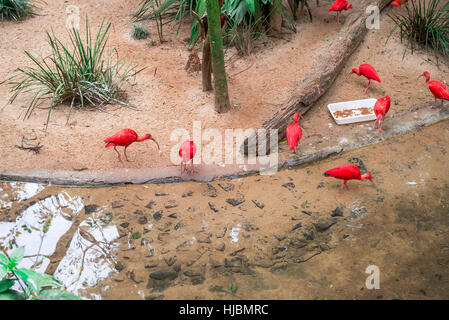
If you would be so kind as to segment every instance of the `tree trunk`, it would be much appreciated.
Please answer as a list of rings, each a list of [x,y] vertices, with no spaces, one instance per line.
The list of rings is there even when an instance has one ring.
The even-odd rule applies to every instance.
[[[297,13],[299,0],[288,0],[289,6],[292,12],[293,19],[296,21],[298,17]]]
[[[223,43],[221,29],[219,3],[218,0],[206,0],[208,27],[208,33],[210,40],[210,45],[212,61],[212,69],[214,77],[215,111],[219,113],[227,112],[231,108],[231,104],[229,98],[224,60]]]
[[[269,22],[270,28],[269,33],[273,34],[274,33],[279,32],[281,31],[282,21],[282,0],[274,0],[272,5],[270,8],[270,15]]]
[[[204,40],[203,39],[202,52],[202,79],[203,91],[210,91],[214,88],[212,86],[212,82],[211,73],[212,73],[211,66],[212,68],[211,61],[211,50],[209,38],[208,34]]]

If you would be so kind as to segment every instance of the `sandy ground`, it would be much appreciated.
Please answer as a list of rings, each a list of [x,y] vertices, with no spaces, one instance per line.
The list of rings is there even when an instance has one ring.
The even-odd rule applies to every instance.
[[[53,272],[67,250],[69,241],[82,221],[116,224],[120,237],[114,272],[106,280],[96,283],[92,289],[79,292],[83,297],[109,299],[384,299],[449,299],[449,236],[449,202],[447,168],[449,154],[446,147],[449,136],[447,121],[406,135],[390,139],[380,144],[345,153],[301,168],[280,171],[271,176],[256,176],[226,181],[216,181],[209,184],[188,182],[171,184],[94,188],[61,188],[50,186],[33,191],[35,195],[23,201],[13,195],[19,184],[3,183],[0,187],[0,199],[11,206],[4,206],[0,221],[13,221],[31,206],[38,206],[51,196],[63,193],[73,198],[81,197],[84,208],[76,215],[67,204],[61,208],[74,224],[58,244],[47,272]],[[365,181],[349,181],[349,190],[339,193],[340,181],[322,176],[323,171],[351,161],[372,173],[375,184]],[[365,286],[366,268],[374,264],[380,269],[380,289],[370,290]],[[47,212],[44,208],[34,214],[42,215]],[[235,207],[229,199],[240,200]],[[235,293],[230,289],[234,283]]]
[[[338,29],[333,16],[327,13],[327,3],[316,9],[313,3],[314,23],[305,23],[303,18],[297,25],[298,33],[282,35],[283,39],[265,38],[259,41],[253,54],[248,57],[238,57],[233,49],[228,49],[226,57],[230,92],[234,109],[226,114],[218,115],[213,110],[213,94],[201,92],[201,74],[189,75],[184,69],[189,53],[184,40],[190,31],[186,22],[176,35],[177,23],[164,28],[166,42],[152,46],[147,42],[133,40],[130,36],[129,14],[139,1],[108,1],[108,5],[100,1],[95,4],[85,1],[74,1],[81,9],[82,17],[87,11],[92,25],[97,26],[103,18],[113,23],[109,45],[118,46],[121,59],[130,59],[140,50],[145,47],[136,61],[147,68],[137,76],[135,85],[128,89],[130,102],[142,109],[140,112],[109,105],[104,112],[80,110],[73,111],[67,126],[68,106],[61,106],[53,111],[48,131],[42,132],[48,110],[36,110],[29,120],[22,121],[28,96],[19,97],[12,105],[6,105],[10,95],[7,86],[0,86],[0,105],[6,106],[0,110],[1,167],[16,168],[72,169],[76,167],[86,167],[93,170],[129,167],[134,168],[171,166],[170,151],[178,142],[169,140],[173,129],[184,128],[191,134],[193,121],[201,121],[202,128],[216,128],[221,131],[227,128],[256,128],[280,106],[288,101],[294,88],[316,63],[327,63],[320,60],[329,43],[322,39],[331,39]],[[393,102],[390,112],[391,116],[421,102],[433,102],[423,78],[416,79],[424,70],[430,71],[433,79],[445,80],[448,76],[447,64],[437,68],[433,57],[419,51],[412,55],[407,51],[403,60],[404,48],[396,33],[386,45],[385,40],[393,25],[384,11],[381,18],[381,28],[370,32],[358,51],[352,56],[335,84],[301,123],[304,130],[301,144],[313,144],[325,142],[330,137],[342,134],[355,125],[337,126],[326,108],[328,103],[371,97],[378,98],[388,94]],[[20,23],[8,22],[1,24],[5,36],[0,44],[0,80],[9,77],[18,66],[29,65],[22,51],[26,49],[37,55],[45,55],[48,50],[43,29],[53,28],[61,38],[67,40],[64,28],[66,17],[65,8],[69,3],[52,2],[44,8],[43,15]],[[103,149],[103,139],[124,127],[134,128],[139,134],[151,132],[161,145],[163,153],[160,157],[151,141],[134,145],[129,149],[130,158],[137,160],[132,163],[119,163],[112,149]],[[368,62],[376,68],[383,82],[374,84],[366,96],[362,92],[368,81],[355,75],[345,78],[352,68]],[[35,138],[44,146],[39,155],[17,149],[23,136],[27,138]],[[157,41],[157,35],[152,26],[150,38]],[[286,150],[286,145],[281,145],[281,150]]]
[[[164,28],[166,43],[146,47],[136,61],[139,65],[147,67],[136,79],[136,84],[128,90],[130,102],[143,111],[137,111],[111,106],[104,112],[77,111],[73,113],[67,126],[68,105],[54,109],[47,134],[42,131],[48,110],[36,110],[29,120],[23,121],[24,105],[29,97],[21,97],[12,105],[7,106],[2,110],[1,123],[2,151],[1,167],[19,166],[32,169],[38,162],[40,167],[70,169],[75,165],[82,165],[92,169],[159,166],[171,165],[168,152],[175,143],[170,141],[170,133],[177,128],[183,128],[191,132],[193,121],[201,121],[203,128],[244,128],[255,127],[270,115],[281,104],[287,102],[294,87],[317,62],[315,56],[327,48],[327,43],[322,38],[328,38],[337,32],[336,25],[323,22],[324,17],[329,18],[324,7],[316,11],[317,24],[301,24],[301,33],[283,35],[289,41],[276,38],[268,38],[257,44],[265,50],[258,50],[248,58],[238,58],[233,48],[227,51],[227,69],[230,77],[229,89],[234,109],[225,115],[217,115],[213,109],[213,94],[201,92],[201,74],[189,75],[184,69],[190,53],[184,40],[190,33],[187,19],[177,35],[177,24],[168,25]],[[61,38],[67,40],[64,28],[66,16],[65,11],[66,4],[53,2],[44,8],[44,16],[26,20],[22,24],[6,23],[2,26],[7,36],[2,42],[0,52],[2,65],[8,66],[0,71],[0,78],[8,78],[18,66],[28,65],[22,50],[28,49],[35,54],[45,54],[47,47],[42,29],[54,29]],[[115,25],[110,36],[110,46],[118,46],[121,59],[130,59],[149,43],[131,39],[129,16],[139,1],[101,1],[94,4],[87,1],[76,1],[72,3],[80,7],[82,17],[87,11],[92,25],[97,26],[103,18]],[[131,154],[139,159],[134,163],[119,164],[112,150],[104,150],[103,139],[124,127],[131,127],[141,134],[150,132],[160,143],[165,155],[159,158],[154,146],[137,146]],[[19,143],[22,137],[32,138],[36,136],[45,147],[38,156],[17,150],[14,146]],[[1,86],[0,91],[0,105],[6,104],[9,95],[7,87]],[[157,41],[155,30],[151,28],[151,39]]]

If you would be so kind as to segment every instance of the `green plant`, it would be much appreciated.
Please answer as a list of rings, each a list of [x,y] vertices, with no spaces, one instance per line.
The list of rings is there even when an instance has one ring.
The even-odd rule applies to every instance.
[[[132,34],[133,38],[138,39],[138,40],[145,39],[148,37],[149,33],[147,29],[141,26],[135,25],[133,29]]]
[[[264,32],[264,28],[269,29],[270,22],[268,18],[272,13],[274,9],[274,0],[225,0],[221,9],[221,13],[226,14],[228,26],[225,31],[225,34],[231,33],[231,37],[238,41],[238,37],[242,39],[242,43],[247,41],[249,35],[253,38]],[[189,14],[191,23],[191,33],[189,43],[189,49],[193,48],[200,37],[198,24],[198,20],[193,17],[192,11],[196,12],[201,19],[206,12],[206,0],[166,0],[159,5],[155,6],[157,0],[143,0],[139,5],[137,10],[134,14],[135,21],[144,21],[157,18],[160,14],[163,18],[169,17],[173,20],[180,20],[187,14]],[[295,25],[292,19],[283,8],[281,13],[288,23],[290,28],[294,31],[296,31]],[[305,6],[311,18],[311,12],[306,0],[292,0],[298,9],[298,2]],[[234,46],[237,43],[233,42]]]
[[[227,0],[222,8],[222,12],[226,14],[227,18],[227,27],[225,35],[230,44],[234,46],[240,54],[247,55],[251,53],[253,45],[253,41],[265,34],[265,30],[264,26],[269,24],[269,17],[271,13],[271,8],[269,6],[273,4],[273,0],[264,0],[260,1],[256,0]]]
[[[80,300],[80,298],[69,292],[58,289],[55,289],[62,287],[62,283],[54,278],[50,275],[38,273],[38,272],[25,268],[17,268],[17,267],[24,257],[25,247],[23,246],[16,249],[9,255],[4,251],[4,254],[0,253],[0,300]],[[17,282],[22,290],[21,292],[10,288]]]
[[[161,3],[157,0],[144,0],[140,2],[136,11],[133,15],[133,19],[137,22],[142,21],[155,20],[157,25],[158,33],[161,42],[163,41],[162,36],[162,28],[163,24],[169,23],[175,20],[179,20],[178,31],[181,25],[181,20],[188,12],[193,22],[197,21],[193,17],[191,12],[196,7],[197,0],[165,0]],[[162,23],[162,18],[169,18],[172,19],[164,23]]]
[[[249,22],[242,23],[236,26],[231,19],[228,23],[228,29],[226,33],[225,38],[229,44],[234,46],[239,54],[244,55],[250,55],[252,51],[253,45],[253,41],[257,39],[265,33],[260,31],[260,21],[263,17],[262,15],[258,20],[254,21],[251,17]]]
[[[106,53],[105,48],[108,40],[107,36],[111,26],[111,22],[105,26],[103,21],[93,43],[92,35],[86,16],[86,31],[85,40],[82,39],[79,30],[74,28],[68,31],[73,49],[65,45],[52,33],[46,32],[51,49],[50,55],[40,60],[28,51],[24,51],[33,64],[33,67],[17,68],[18,73],[4,81],[12,86],[13,95],[10,99],[11,104],[19,94],[32,92],[34,94],[29,102],[27,111],[23,119],[30,117],[34,108],[44,99],[52,98],[45,127],[47,129],[52,109],[58,104],[70,102],[70,108],[69,117],[75,103],[82,107],[87,105],[100,106],[104,104],[115,103],[132,108],[134,107],[119,99],[124,93],[123,86],[126,81],[141,71],[136,70],[137,66],[132,64],[136,57],[129,61],[120,62],[116,48],[111,53]]]
[[[386,40],[388,41],[392,34],[396,29],[400,30],[401,41],[406,37],[413,53],[415,44],[423,45],[427,48],[429,45],[437,52],[441,52],[447,56],[449,53],[449,2],[437,0],[411,0],[403,5],[405,8],[405,13],[401,13],[397,9],[393,9],[394,14],[389,14],[389,17],[394,21],[395,26]]]
[[[34,10],[35,6],[31,0],[0,0],[0,21],[7,20],[20,20],[27,16],[35,15]]]

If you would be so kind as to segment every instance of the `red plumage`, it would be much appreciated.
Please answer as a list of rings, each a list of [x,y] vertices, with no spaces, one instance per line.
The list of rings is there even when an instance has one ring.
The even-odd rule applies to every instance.
[[[350,10],[348,9],[352,8],[352,4],[347,2],[346,0],[336,0],[331,6],[328,11],[328,12],[335,11],[337,12],[337,23],[340,24],[340,15],[342,10]]]
[[[116,146],[128,146],[132,143],[136,141],[138,137],[137,133],[134,130],[126,128],[122,129],[116,133],[112,136],[104,140],[107,144],[105,145],[106,149],[107,147]]]
[[[392,2],[391,2],[390,6],[393,7],[399,7],[403,5],[401,4],[408,2],[408,0],[396,0]]]
[[[289,124],[286,130],[286,134],[287,140],[289,146],[289,150],[293,150],[293,153],[297,153],[294,150],[296,146],[299,142],[302,137],[302,130],[299,124],[299,119],[300,115],[297,111],[294,116],[294,122]]]
[[[352,164],[345,164],[338,167],[328,170],[323,174],[326,176],[331,176],[335,178],[344,180],[361,179],[361,173],[360,168]]]
[[[353,6],[345,0],[336,0],[331,6],[328,11],[329,12],[334,11],[338,11],[347,10]],[[351,6],[349,6],[350,4]]]
[[[376,69],[375,71],[374,67],[369,64],[362,64],[359,67],[359,71],[361,76],[362,75],[366,77],[367,79],[372,80],[378,81],[380,84],[381,80],[378,75]]]
[[[104,140],[106,148],[113,146],[115,151],[117,152],[119,161],[121,161],[120,153],[116,149],[117,146],[125,146],[124,153],[125,157],[127,161],[133,161],[128,159],[126,152],[127,147],[134,142],[140,142],[149,139],[153,140],[157,145],[158,149],[160,150],[159,144],[157,142],[152,136],[151,134],[146,134],[142,136],[138,136],[134,130],[127,128],[120,130],[112,136]]]
[[[445,84],[443,82],[436,80],[431,81],[430,78],[430,73],[426,71],[420,76],[424,76],[429,89],[434,96],[436,101],[437,99],[441,99],[442,103],[442,107],[444,103],[444,99],[449,101],[449,91]]]
[[[183,171],[187,171],[187,162],[191,161],[191,166],[190,173],[196,172],[195,171],[193,167],[193,157],[195,156],[196,150],[196,146],[194,142],[189,140],[185,140],[180,146],[179,152],[179,156],[182,158],[181,165],[181,173],[182,175]],[[183,163],[184,165],[184,170],[183,167]]]
[[[181,145],[179,151],[179,156],[182,158],[183,162],[187,162],[191,160],[194,156],[196,152],[196,146],[194,142],[193,141],[185,140]]]
[[[342,190],[345,185],[346,185],[347,181],[352,180],[363,180],[367,179],[373,182],[372,179],[372,175],[369,173],[362,175],[361,174],[360,168],[355,165],[351,164],[345,164],[329,170],[327,170],[324,174],[324,176],[329,177],[331,176],[335,178],[344,180],[344,182],[341,187]]]
[[[371,85],[371,81],[374,80],[379,82],[380,84],[381,80],[378,75],[376,69],[375,71],[374,67],[369,64],[361,64],[358,69],[356,68],[352,69],[352,73],[354,73],[358,75],[362,75],[368,79],[369,81],[368,85],[366,89],[364,89],[364,93],[366,93]]]
[[[435,80],[431,81],[428,81],[427,84],[434,97],[438,99],[449,100],[449,91],[445,84],[443,82]]]
[[[376,104],[374,106],[374,113],[376,114],[376,118],[379,120],[381,120],[387,113],[390,108],[391,104],[391,101],[389,96],[387,96],[377,100]]]
[[[377,119],[374,123],[374,128],[376,128],[377,127],[379,132],[383,131],[382,128],[384,118],[390,108],[391,104],[390,96],[386,96],[377,100],[374,106],[374,112],[376,116]]]
[[[226,19],[226,16],[223,14],[221,14],[220,19],[221,27],[223,27],[225,23]]]

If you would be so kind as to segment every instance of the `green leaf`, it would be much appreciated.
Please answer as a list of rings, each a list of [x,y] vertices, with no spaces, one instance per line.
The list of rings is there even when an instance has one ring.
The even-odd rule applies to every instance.
[[[164,2],[159,6],[149,15],[148,15],[147,19],[148,19],[157,15],[163,12],[169,7],[173,4],[179,1],[177,0],[167,0]]]
[[[43,290],[40,295],[41,300],[82,300],[79,297],[69,292],[61,290],[53,289],[49,289],[47,290]]]
[[[58,287],[63,286],[61,282],[55,279],[51,275],[43,274],[39,273],[35,271],[23,268],[14,271],[19,278],[25,282],[27,286],[31,288],[33,292],[39,294],[43,287],[51,286],[52,287]]]
[[[16,248],[9,256],[9,263],[8,265],[10,269],[12,269],[16,267],[22,260],[24,256],[25,248],[25,246],[23,246]]]
[[[237,290],[237,286],[233,283],[231,286],[231,290],[233,294],[235,294]]]
[[[0,265],[0,279],[4,279],[2,278],[5,277],[9,271],[9,270],[8,266],[1,264]]]
[[[232,18],[234,21],[235,25],[237,25],[241,23],[248,10],[248,7],[245,1],[240,1],[238,4],[238,5],[235,10],[231,13]]]
[[[25,300],[26,298],[26,296],[22,293],[12,290],[9,289],[4,292],[0,293],[0,300]]]
[[[2,264],[6,266],[8,265],[8,259],[5,255],[0,253],[0,265],[2,265]]]
[[[11,279],[5,279],[7,280],[0,281],[0,293],[4,292],[9,289],[13,286],[15,281]]]

